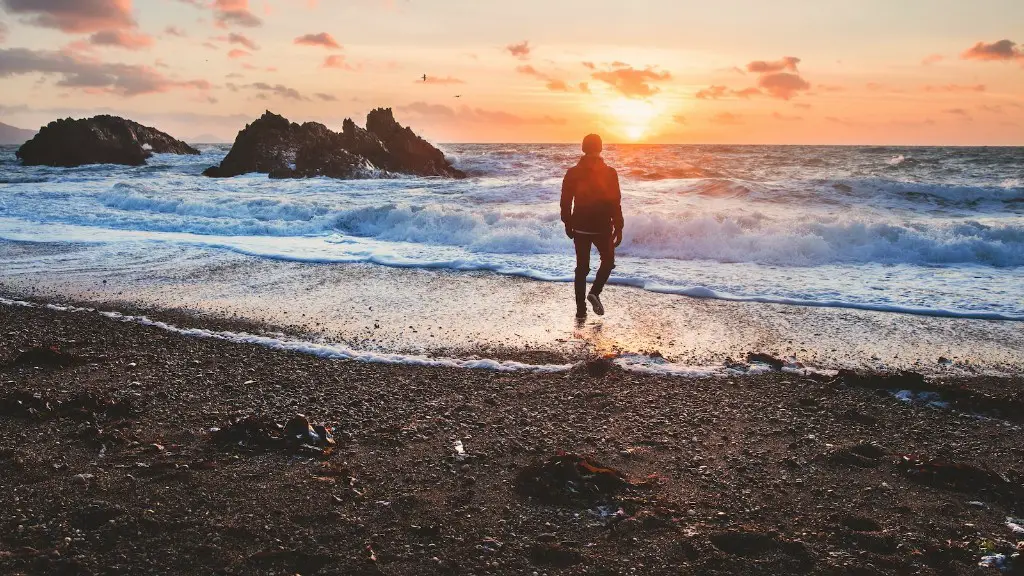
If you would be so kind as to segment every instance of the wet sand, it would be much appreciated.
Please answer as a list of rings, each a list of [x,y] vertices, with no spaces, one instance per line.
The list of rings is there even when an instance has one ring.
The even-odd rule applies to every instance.
[[[331,360],[208,338],[190,337],[85,311],[57,311],[43,307],[0,306],[0,571],[7,574],[992,574],[977,564],[995,553],[1010,559],[1024,538],[1007,521],[1024,510],[1024,380],[986,377],[928,380],[931,394],[906,403],[890,393],[882,376],[809,377],[787,373],[684,379],[626,372],[598,361],[556,374],[420,367]],[[251,416],[282,424],[299,413],[332,427],[337,445],[328,451],[265,439],[223,436],[234,417]]]
[[[1014,375],[1024,363],[1024,328],[1021,322],[956,319],[843,309],[732,302],[658,294],[615,285],[605,290],[606,317],[591,316],[583,326],[575,324],[570,284],[533,281],[491,273],[391,268],[369,264],[323,265],[267,260],[226,252],[161,245],[79,245],[0,242],[0,289],[8,295],[78,303],[114,310],[141,310],[153,314],[188,315],[197,324],[243,320],[268,330],[372,352],[456,357],[479,356],[539,363],[565,363],[593,354],[617,356],[642,365],[658,365],[661,356],[677,367],[722,367],[729,359],[742,360],[748,352],[761,352],[820,368],[912,369],[935,376]]]

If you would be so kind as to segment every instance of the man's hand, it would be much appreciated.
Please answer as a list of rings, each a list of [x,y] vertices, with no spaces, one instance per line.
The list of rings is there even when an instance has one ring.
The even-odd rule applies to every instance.
[[[573,239],[574,237],[574,232],[570,224],[569,223],[565,223],[565,232],[568,238]]]
[[[622,229],[618,229],[614,231],[613,236],[614,246],[619,247],[622,242],[623,238]]]

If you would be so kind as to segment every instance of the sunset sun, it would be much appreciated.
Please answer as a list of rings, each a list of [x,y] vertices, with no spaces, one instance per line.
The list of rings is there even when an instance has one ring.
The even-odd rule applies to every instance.
[[[649,100],[630,98],[618,98],[607,103],[607,111],[613,122],[612,128],[628,140],[636,142],[649,135],[653,124],[659,114],[659,108],[657,104]]]

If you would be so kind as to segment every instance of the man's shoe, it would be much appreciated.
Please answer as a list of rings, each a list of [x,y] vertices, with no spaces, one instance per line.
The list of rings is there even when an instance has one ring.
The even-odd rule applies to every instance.
[[[583,308],[579,308],[577,309],[575,317],[578,319],[584,319],[586,318],[588,314],[587,310],[584,306]]]
[[[597,294],[591,293],[587,297],[587,301],[591,303],[593,310],[596,314],[600,316],[604,315],[604,308]]]

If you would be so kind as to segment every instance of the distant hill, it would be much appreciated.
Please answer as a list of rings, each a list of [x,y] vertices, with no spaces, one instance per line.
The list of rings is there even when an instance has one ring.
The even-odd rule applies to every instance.
[[[32,138],[38,132],[35,130],[29,130],[17,128],[0,122],[0,145],[20,145]]]
[[[186,139],[188,142],[194,144],[224,144],[231,143],[231,139],[227,139],[223,137],[217,136],[208,133]]]

